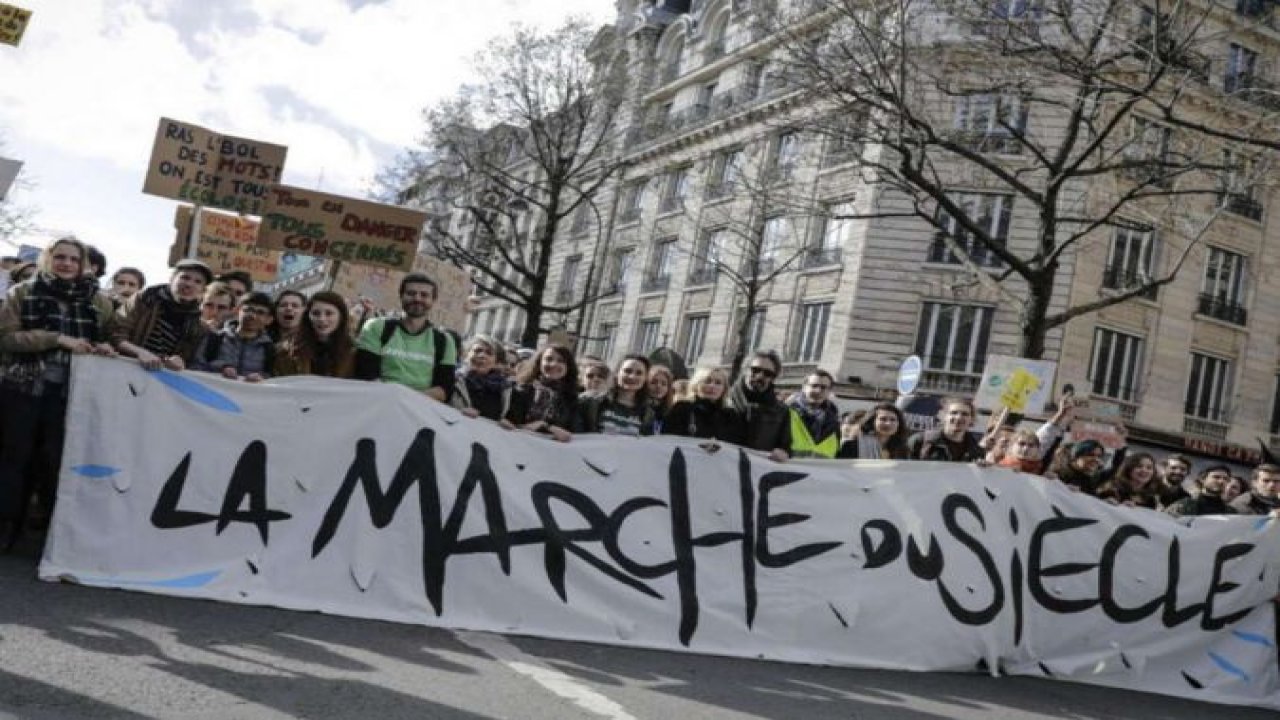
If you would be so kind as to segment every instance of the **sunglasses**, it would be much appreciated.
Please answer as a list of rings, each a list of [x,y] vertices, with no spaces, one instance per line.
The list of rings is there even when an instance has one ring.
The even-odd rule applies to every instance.
[[[774,378],[777,374],[774,370],[767,368],[753,366],[749,368],[750,375],[761,375],[767,378]]]

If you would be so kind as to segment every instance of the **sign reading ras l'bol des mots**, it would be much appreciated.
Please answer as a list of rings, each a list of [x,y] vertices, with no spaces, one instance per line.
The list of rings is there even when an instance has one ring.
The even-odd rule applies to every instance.
[[[427,214],[409,209],[277,184],[269,189],[258,237],[259,247],[299,253],[360,264],[408,271],[412,269],[420,236]]]
[[[269,185],[280,182],[287,152],[287,147],[250,139],[223,135],[203,127],[161,117],[143,188],[144,193],[180,200],[207,207],[220,208],[246,214],[261,214]]]

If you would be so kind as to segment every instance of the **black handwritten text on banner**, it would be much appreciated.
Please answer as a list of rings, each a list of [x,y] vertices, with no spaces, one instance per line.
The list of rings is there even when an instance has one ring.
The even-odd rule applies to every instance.
[[[667,649],[842,665],[937,670],[989,668],[1231,703],[1280,708],[1273,603],[1280,566],[1280,520],[1205,517],[1186,524],[1153,512],[1113,507],[1030,475],[926,463],[774,463],[730,448],[711,454],[680,438],[629,440],[582,436],[565,446],[468,418],[397,386],[298,378],[252,387],[200,374],[146,373],[123,361],[77,357],[57,515],[40,576],[116,587],[428,624]]]

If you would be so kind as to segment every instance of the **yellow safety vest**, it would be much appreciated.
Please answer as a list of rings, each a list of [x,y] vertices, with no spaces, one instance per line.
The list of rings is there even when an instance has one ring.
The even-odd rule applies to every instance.
[[[793,457],[812,457],[835,458],[840,446],[839,433],[834,433],[820,442],[815,442],[811,436],[799,412],[792,408],[788,408],[791,421],[791,453]]]

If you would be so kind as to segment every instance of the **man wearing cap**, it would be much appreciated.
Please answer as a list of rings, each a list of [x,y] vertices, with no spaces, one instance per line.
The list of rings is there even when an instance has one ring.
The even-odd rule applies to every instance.
[[[121,353],[137,358],[144,369],[153,370],[163,367],[173,370],[182,370],[191,362],[206,330],[200,318],[200,300],[206,285],[212,280],[213,274],[208,266],[198,260],[188,259],[175,264],[169,284],[150,287],[124,302],[117,312],[117,322],[112,337],[113,343]]]

